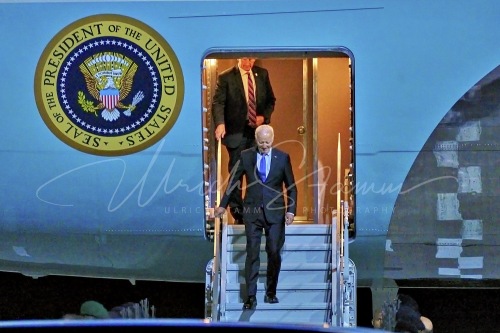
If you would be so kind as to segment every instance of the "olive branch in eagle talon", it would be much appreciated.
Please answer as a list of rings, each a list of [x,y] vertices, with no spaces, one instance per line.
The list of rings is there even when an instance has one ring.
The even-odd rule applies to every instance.
[[[82,91],[78,91],[78,103],[82,108],[85,112],[93,112],[95,116],[98,116],[97,111],[102,108],[96,107],[95,107],[93,102],[88,100],[86,100],[85,95]]]

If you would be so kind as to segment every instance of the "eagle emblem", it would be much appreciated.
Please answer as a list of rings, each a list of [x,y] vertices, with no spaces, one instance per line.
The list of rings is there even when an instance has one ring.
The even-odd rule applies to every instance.
[[[114,52],[104,52],[95,54],[88,58],[80,64],[79,68],[85,79],[87,90],[97,102],[96,106],[93,101],[87,100],[84,92],[78,91],[78,102],[84,112],[92,112],[97,116],[98,112],[102,110],[101,117],[107,121],[112,122],[116,120],[120,117],[120,109],[124,109],[123,114],[129,117],[138,103],[145,97],[142,91],[137,92],[133,99],[131,104],[125,105],[122,101],[126,99],[132,90],[133,80],[138,67],[132,60],[122,54]]]

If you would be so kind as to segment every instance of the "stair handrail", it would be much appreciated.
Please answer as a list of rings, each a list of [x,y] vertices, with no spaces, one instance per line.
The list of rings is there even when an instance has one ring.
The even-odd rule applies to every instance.
[[[350,317],[349,304],[349,300],[352,296],[348,294],[346,279],[346,275],[350,272],[349,268],[350,262],[348,244],[348,203],[342,200],[340,203],[341,210],[332,215],[332,241],[335,240],[334,244],[332,244],[332,252],[335,248],[335,256],[331,259],[335,261],[336,273],[335,280],[332,275],[332,301],[333,302],[332,322],[336,326],[345,327],[349,327],[351,322]]]
[[[332,242],[331,251],[331,269],[336,271],[332,272],[330,289],[331,291],[331,324],[334,326],[341,326],[342,293],[340,291],[342,284],[342,276],[341,271],[342,267],[341,260],[341,253],[342,249],[341,242],[341,199],[341,190],[339,186],[337,186],[337,191],[336,210],[332,211],[331,233],[330,237]],[[340,133],[338,133],[337,158],[337,184],[340,184],[341,154]]]
[[[223,217],[215,219],[214,232],[214,252],[212,270],[212,289],[211,322],[218,322],[220,318],[219,304],[220,290],[220,282],[221,242],[221,226]]]
[[[338,225],[339,218],[336,213],[337,211],[334,210],[332,216],[330,240],[331,238],[331,262],[330,262],[332,274],[331,276],[329,289],[331,290],[330,296],[330,305],[331,313],[330,324],[333,326],[341,326],[340,318],[341,316],[339,314],[341,310],[341,294],[339,291],[339,287],[341,284],[341,278],[340,249],[340,235]]]
[[[228,236],[229,228],[227,218],[224,218],[222,222],[221,242],[220,261],[220,281],[219,316],[219,320],[225,318],[226,306],[227,275],[228,251],[229,246],[228,241]]]
[[[331,285],[332,316],[331,321],[334,326],[349,327],[356,326],[356,276],[355,265],[349,257],[349,205],[347,200],[341,200],[341,195],[340,186],[338,186],[337,195],[337,208],[332,215],[332,230],[331,234],[332,246],[332,270],[335,266],[335,275],[332,274]],[[337,184],[341,184],[340,180],[341,156],[340,132],[338,138],[337,161]]]
[[[341,282],[340,286],[341,302],[342,306],[341,311],[342,316],[341,321],[341,326],[345,327],[349,327],[349,314],[348,303],[349,296],[347,293],[346,274],[350,273],[349,272],[349,255],[348,216],[348,201],[342,201],[341,204],[342,208],[341,217],[341,242],[343,250],[341,257]]]
[[[223,222],[224,214],[219,218],[215,218],[214,223],[214,251],[212,269],[212,293],[211,316],[211,322],[217,322],[220,318],[219,305],[220,289],[220,268],[221,246],[221,226]],[[222,179],[221,164],[221,140],[218,140],[217,153],[217,183],[218,185],[216,191],[216,207],[220,205],[221,197],[221,189],[219,185]]]

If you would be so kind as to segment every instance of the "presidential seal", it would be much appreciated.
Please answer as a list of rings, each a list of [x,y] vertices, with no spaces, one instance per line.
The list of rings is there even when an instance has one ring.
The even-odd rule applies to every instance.
[[[145,24],[129,17],[118,15],[95,15],[76,21],[59,32],[48,44],[38,62],[35,77],[35,96],[39,112],[49,129],[62,141],[74,148],[87,153],[106,156],[126,155],[146,149],[160,140],[172,127],[180,113],[184,92],[184,83],[181,68],[173,51],[165,40],[155,31]]]

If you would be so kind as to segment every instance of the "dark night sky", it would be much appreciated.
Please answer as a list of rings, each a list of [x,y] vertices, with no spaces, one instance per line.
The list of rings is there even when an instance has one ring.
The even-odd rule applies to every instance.
[[[205,284],[174,283],[170,282],[136,281],[136,286],[125,280],[115,280],[52,276],[35,279],[15,273],[0,273],[0,320],[39,319],[57,319],[68,313],[78,313],[81,303],[87,300],[97,300],[109,309],[127,302],[138,302],[146,297],[157,310],[157,318],[189,318],[200,319],[204,318],[205,297]],[[419,304],[421,313],[431,319],[434,324],[434,333],[497,332],[500,325],[498,310],[500,303],[500,287],[496,289],[445,289],[401,288],[400,292],[412,296]],[[357,309],[357,327],[371,327],[371,296],[368,288],[359,288],[357,294],[358,298]]]
[[[101,303],[108,309],[129,302],[138,302],[143,299],[148,298],[150,305],[154,305],[157,310],[157,317],[174,318],[204,318],[204,284],[171,283],[146,281],[137,281],[135,286],[127,280],[120,280],[51,276],[36,279],[13,273],[0,273],[1,296],[0,301],[0,320],[27,319],[52,319],[59,318],[68,313],[78,313],[82,303],[87,300],[95,300]]]

